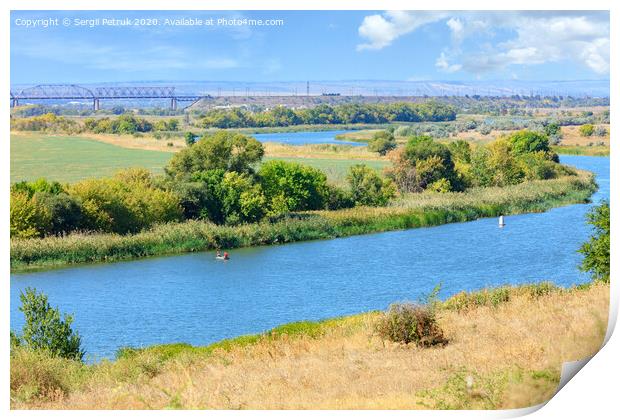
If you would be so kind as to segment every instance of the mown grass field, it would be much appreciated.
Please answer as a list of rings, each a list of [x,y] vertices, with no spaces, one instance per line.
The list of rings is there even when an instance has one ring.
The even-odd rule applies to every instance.
[[[598,283],[567,290],[544,284],[510,287],[458,295],[438,305],[437,321],[448,341],[445,346],[423,348],[381,340],[374,327],[381,314],[374,312],[316,322],[301,322],[285,325],[260,335],[239,337],[203,347],[194,347],[184,344],[171,344],[121,352],[117,360],[87,365],[22,349],[13,350],[10,362],[10,404],[13,409],[403,409],[502,409],[527,407],[545,402],[553,396],[559,383],[562,363],[591,356],[600,349],[606,331],[609,301],[609,285]]]
[[[84,136],[52,135],[29,133],[11,133],[11,182],[26,180],[34,180],[42,177],[62,182],[74,182],[84,179],[110,176],[120,169],[131,167],[144,167],[156,174],[160,174],[175,150],[179,150],[184,147],[184,140],[170,140],[175,145],[171,148],[165,146],[169,140],[157,140],[153,138],[137,138],[130,136],[88,135]],[[277,159],[296,162],[312,166],[325,172],[330,182],[341,184],[345,182],[345,177],[349,167],[354,164],[363,163],[380,171],[390,163],[386,160],[373,159],[370,152],[355,151],[351,148],[337,149],[322,149],[316,145],[296,147],[272,144],[266,144],[267,156],[265,160]],[[296,153],[303,157],[292,157]],[[167,148],[172,151],[163,151]]]
[[[146,168],[156,173],[162,173],[165,165],[173,153],[154,151],[127,149],[81,137],[63,135],[55,136],[35,134],[17,134],[11,133],[10,157],[11,167],[11,182],[16,182],[24,180],[34,180],[42,177],[62,182],[74,182],[85,178],[110,176],[119,169],[138,166]]]
[[[380,172],[391,163],[388,161],[353,159],[333,159],[311,158],[268,157],[263,160],[265,161],[274,160],[283,160],[291,162],[294,162],[314,167],[322,171],[326,174],[329,181],[335,184],[344,184],[346,181],[346,176],[349,169],[352,165],[359,164],[364,164]]]

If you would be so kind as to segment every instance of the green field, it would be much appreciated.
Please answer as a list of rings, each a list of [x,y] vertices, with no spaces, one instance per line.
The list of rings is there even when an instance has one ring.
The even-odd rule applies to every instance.
[[[314,167],[322,171],[327,175],[328,181],[336,184],[340,184],[344,183],[348,170],[352,165],[359,164],[364,164],[380,172],[391,163],[386,161],[355,159],[333,159],[311,158],[268,158],[270,157],[264,159],[264,161],[275,160],[282,160],[290,162],[295,162]]]
[[[164,167],[172,155],[172,152],[164,152],[124,148],[78,136],[30,134],[11,134],[11,157],[11,182],[26,180],[34,180],[42,177],[63,182],[73,182],[88,178],[110,176],[120,169],[130,167],[144,167],[157,174],[162,173]],[[276,159],[300,163],[315,167],[325,172],[330,182],[338,184],[343,183],[349,167],[354,164],[363,163],[380,171],[390,163],[385,161],[345,159],[297,158],[278,158]],[[272,160],[276,158],[266,158],[265,160]]]
[[[85,178],[110,176],[120,169],[130,167],[144,167],[156,173],[162,173],[165,165],[173,153],[122,148],[116,146],[76,136],[55,136],[35,134],[16,135],[12,134],[10,147],[11,177],[11,182],[26,180],[34,180],[42,177],[63,182],[74,182]]]

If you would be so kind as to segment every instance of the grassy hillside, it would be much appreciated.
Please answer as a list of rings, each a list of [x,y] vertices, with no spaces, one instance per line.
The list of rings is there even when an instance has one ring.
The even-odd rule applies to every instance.
[[[204,347],[175,344],[119,352],[119,360],[88,365],[17,349],[11,356],[11,407],[15,409],[34,408],[57,409],[156,409],[169,408],[236,409],[490,409],[525,407],[541,403],[552,397],[559,382],[562,362],[585,358],[599,350],[606,330],[610,287],[601,283],[570,289],[562,289],[544,283],[514,288],[502,288],[455,296],[439,305],[436,318],[448,341],[445,346],[425,348],[382,341],[374,331],[379,314],[375,312],[318,322],[302,322],[285,325],[261,335],[240,337]]]

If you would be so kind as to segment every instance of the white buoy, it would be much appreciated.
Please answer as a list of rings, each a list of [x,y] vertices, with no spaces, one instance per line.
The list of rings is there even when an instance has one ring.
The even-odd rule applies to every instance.
[[[500,215],[499,220],[499,226],[500,228],[505,226],[504,217],[503,215]]]

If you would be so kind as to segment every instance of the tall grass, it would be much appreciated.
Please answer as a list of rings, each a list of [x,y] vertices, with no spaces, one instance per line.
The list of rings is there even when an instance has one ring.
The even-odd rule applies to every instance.
[[[529,212],[540,212],[556,206],[586,202],[596,188],[593,175],[580,170],[577,175],[542,181],[534,181],[508,187],[475,189],[462,193],[426,193],[409,195],[400,199],[388,207],[359,207],[337,211],[320,211],[292,214],[279,221],[233,226],[223,226],[203,221],[163,224],[133,235],[103,234],[73,234],[63,237],[50,237],[39,239],[11,239],[11,271],[17,271],[55,267],[72,264],[111,261],[177,253],[201,251],[219,248],[229,249],[242,247],[279,244],[307,240],[325,239],[378,232],[423,227],[474,220],[478,218]]]
[[[556,154],[573,155],[600,156],[610,156],[610,146],[608,145],[587,146],[577,145],[561,145],[559,146],[553,146],[552,149]]]
[[[587,287],[560,288],[546,282],[463,293],[436,304],[433,320],[450,342],[440,348],[398,344],[379,339],[375,328],[387,314],[378,311],[318,321],[304,321],[286,324],[260,334],[238,337],[203,346],[184,344],[166,344],[137,349],[122,349],[114,361],[105,360],[89,365],[21,347],[12,347],[10,355],[10,395],[12,408],[116,409],[139,408],[413,408],[512,408],[535,405],[551,397],[559,380],[558,368],[564,360],[578,360],[600,349],[607,325],[609,284],[589,283]],[[457,296],[460,302],[468,302],[467,308],[450,303]],[[515,370],[516,378],[503,376]],[[411,325],[409,316],[401,326]],[[482,297],[503,296],[496,300]]]

